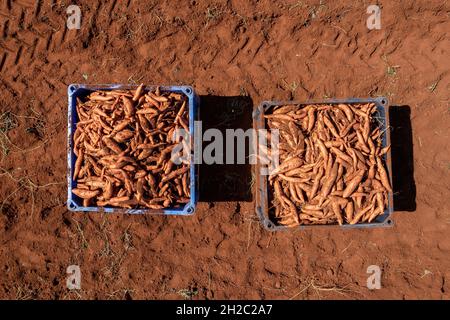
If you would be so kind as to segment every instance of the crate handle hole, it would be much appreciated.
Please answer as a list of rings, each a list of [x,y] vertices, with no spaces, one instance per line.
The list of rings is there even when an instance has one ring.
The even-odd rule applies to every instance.
[[[386,99],[382,99],[381,102],[383,105],[386,105],[387,102]]]
[[[78,208],[76,204],[71,200],[70,199],[69,205],[69,209],[74,210],[76,210]]]
[[[192,89],[189,87],[185,89],[185,92],[189,95],[192,93]]]
[[[71,93],[75,92],[77,88],[77,87],[72,85],[68,87],[70,88],[69,89]]]

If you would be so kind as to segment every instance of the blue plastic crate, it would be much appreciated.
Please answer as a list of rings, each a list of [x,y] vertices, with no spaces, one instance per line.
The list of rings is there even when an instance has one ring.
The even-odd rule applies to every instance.
[[[171,208],[159,210],[155,210],[146,208],[138,209],[127,209],[112,207],[83,207],[81,199],[72,193],[72,189],[76,187],[76,181],[72,180],[74,165],[76,160],[76,156],[73,152],[73,137],[78,119],[76,111],[76,97],[84,97],[97,90],[112,90],[121,89],[123,90],[136,89],[138,86],[121,84],[99,85],[71,84],[68,88],[68,147],[67,151],[68,157],[68,172],[67,176],[68,186],[68,191],[67,206],[70,211],[94,211],[111,213],[116,212],[134,214],[144,214],[149,213],[154,214],[177,215],[190,215],[194,213],[198,199],[198,178],[197,169],[194,163],[195,151],[193,147],[194,131],[195,128],[194,123],[198,118],[199,114],[199,98],[195,93],[192,87],[188,86],[159,86],[160,92],[170,92],[183,93],[188,97],[189,115],[189,125],[192,150],[191,154],[190,177],[190,200],[183,208]],[[145,86],[145,90],[155,90],[158,86]]]
[[[382,140],[383,147],[390,145],[389,114],[389,106],[388,99],[384,97],[366,98],[332,99],[323,101],[308,101],[304,102],[290,101],[266,101],[261,103],[253,112],[253,125],[256,130],[265,129],[264,113],[269,108],[274,106],[291,105],[326,104],[330,105],[344,103],[348,104],[365,103],[374,103],[377,107],[377,114],[380,125],[380,129],[383,133]],[[262,164],[258,162],[255,167],[256,185],[256,211],[262,225],[269,231],[276,231],[294,229],[289,227],[277,225],[269,218],[268,187],[268,176],[260,175]],[[393,212],[393,192],[388,192],[388,204],[384,213],[376,218],[372,223],[364,223],[352,225],[346,224],[339,227],[344,228],[367,228],[393,226],[393,221],[390,216]],[[388,174],[392,186],[392,177],[391,150],[384,156],[387,167]],[[340,225],[302,225],[296,228],[301,229],[315,227],[332,227]]]

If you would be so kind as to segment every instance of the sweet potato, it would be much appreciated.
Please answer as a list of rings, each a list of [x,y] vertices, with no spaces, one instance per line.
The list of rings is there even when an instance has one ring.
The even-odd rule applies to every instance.
[[[95,197],[101,192],[98,190],[86,190],[78,188],[74,188],[73,190],[72,188],[72,193],[83,199],[90,199]]]
[[[78,182],[73,193],[83,199],[84,204],[102,206],[107,205],[125,208],[145,207],[153,209],[160,209],[188,202],[190,197],[189,184],[189,162],[185,160],[180,166],[171,162],[169,154],[177,142],[169,139],[167,135],[174,132],[176,126],[188,128],[187,98],[181,93],[161,93],[158,87],[154,92],[146,92],[143,83],[136,90],[114,90],[106,92],[98,91],[86,97],[86,101],[77,100],[76,109],[80,120],[74,133],[73,150],[76,157],[73,174],[73,179]],[[157,203],[150,202],[160,194],[165,198]]]
[[[358,187],[362,180],[364,176],[365,172],[364,170],[359,170],[357,174],[355,176],[347,185],[343,193],[343,197],[346,198],[348,198]]]
[[[340,104],[336,106],[327,105],[289,106],[277,107],[264,116],[270,129],[274,128],[280,130],[279,157],[282,163],[269,175],[269,181],[274,189],[273,202],[277,220],[280,224],[292,226],[300,224],[363,223],[374,219],[383,212],[387,197],[387,192],[391,190],[389,179],[381,157],[388,152],[388,148],[381,149],[381,132],[378,127],[372,128],[373,120],[372,116],[377,109],[373,104],[357,105]],[[267,154],[272,153],[269,147]],[[268,140],[272,141],[269,134]]]
[[[334,162],[333,166],[326,181],[324,183],[321,190],[321,194],[323,198],[326,198],[331,191],[332,188],[337,176],[338,171],[338,167],[337,162]]]
[[[386,189],[387,190],[391,192],[392,192],[392,190],[389,178],[387,173],[380,158],[378,157],[376,158],[377,164],[377,169],[380,176],[380,178],[381,182]]]

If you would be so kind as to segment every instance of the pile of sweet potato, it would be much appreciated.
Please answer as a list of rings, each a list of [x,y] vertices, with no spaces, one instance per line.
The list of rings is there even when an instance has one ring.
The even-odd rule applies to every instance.
[[[384,159],[389,147],[382,148],[382,134],[376,115],[377,111],[374,103],[364,104],[310,105],[303,106],[293,105],[275,106],[266,111],[265,116],[269,130],[278,129],[279,135],[278,149],[280,164],[269,174],[269,184],[272,191],[270,210],[273,219],[280,225],[291,226],[318,224],[351,224],[371,222],[385,211],[391,186]],[[269,148],[269,153],[277,151]]]
[[[146,92],[142,84],[135,90],[118,90],[93,92],[84,100],[77,99],[76,107],[78,120],[73,138],[73,151],[76,157],[73,175],[76,186],[71,192],[83,199],[83,206],[108,206],[124,208],[141,208],[160,209],[179,206],[188,202],[190,197],[189,182],[189,162],[185,161],[178,165],[171,161],[171,152],[177,144],[175,130],[182,128],[188,132],[188,102],[185,94],[170,92],[161,92],[158,88],[152,92]]]

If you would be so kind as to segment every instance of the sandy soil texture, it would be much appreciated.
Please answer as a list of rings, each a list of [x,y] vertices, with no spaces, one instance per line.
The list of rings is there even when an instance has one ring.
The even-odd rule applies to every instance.
[[[226,0],[136,1],[69,1],[82,9],[81,30],[67,30],[66,25],[68,1],[4,0],[0,10],[0,298],[15,299],[186,299],[248,298],[253,299],[375,299],[450,298],[450,105],[449,101],[450,5],[447,1],[381,1],[381,30],[368,30],[366,25],[368,1]],[[323,228],[272,234],[261,228],[254,211],[251,166],[200,166],[200,203],[193,217],[136,216],[71,213],[65,208],[66,187],[67,86],[71,83],[142,83],[154,84],[191,84],[202,97],[201,114],[204,128],[250,128],[252,108],[264,100],[309,99],[386,96],[391,100],[391,113],[395,202],[394,227],[365,230],[342,230],[338,228]],[[66,288],[66,267],[79,264],[82,274],[82,290],[71,291]],[[379,265],[382,271],[382,289],[368,291],[366,270],[371,265]]]

